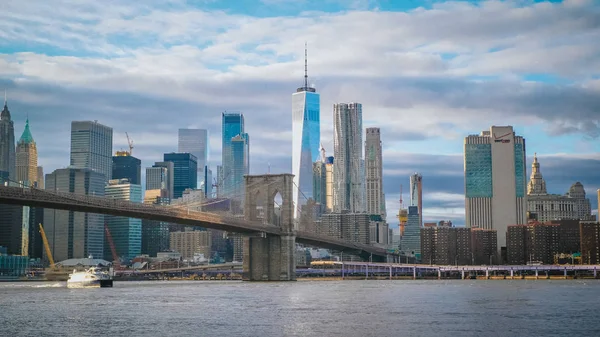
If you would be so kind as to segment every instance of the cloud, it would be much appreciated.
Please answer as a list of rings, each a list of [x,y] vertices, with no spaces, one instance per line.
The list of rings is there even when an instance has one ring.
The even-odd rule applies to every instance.
[[[59,0],[52,2],[35,0],[5,3],[0,16],[0,86],[8,88],[10,109],[19,135],[28,114],[45,172],[68,165],[70,120],[95,120],[115,128],[115,150],[126,147],[125,131],[131,135],[135,143],[134,153],[148,166],[162,159],[162,153],[176,151],[177,129],[190,126],[210,129],[212,170],[220,161],[221,111],[242,111],[251,137],[251,173],[278,172],[291,172],[291,94],[303,83],[303,42],[309,41],[309,78],[321,95],[321,136],[326,149],[332,150],[332,104],[353,101],[363,103],[364,127],[381,127],[383,136],[385,187],[388,205],[395,205],[401,183],[408,191],[408,176],[415,171],[423,173],[428,213],[454,219],[460,217],[463,184],[462,137],[497,124],[543,126],[547,134],[577,134],[585,141],[599,136],[600,88],[600,7],[593,1],[575,1],[534,3],[529,1],[439,2],[403,12],[372,10],[384,2],[301,1],[265,0],[256,2],[256,16],[211,0],[196,7],[183,0],[134,2],[118,0],[106,6],[95,1]],[[574,181],[589,179],[590,188],[600,186],[592,172],[596,159],[545,157],[544,172],[561,193]],[[457,144],[453,153],[445,153],[432,143]],[[427,143],[432,153],[424,154],[410,148],[417,143]],[[581,178],[577,178],[566,162],[581,168]],[[309,11],[290,16],[290,7]]]

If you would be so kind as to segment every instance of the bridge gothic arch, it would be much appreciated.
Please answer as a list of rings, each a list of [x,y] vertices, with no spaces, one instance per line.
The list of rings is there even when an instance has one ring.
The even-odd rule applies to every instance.
[[[293,174],[280,174],[274,175],[269,174],[265,175],[245,175],[245,189],[244,216],[247,221],[260,221],[259,206],[262,206],[263,215],[262,222],[281,227],[281,235],[249,235],[244,237],[243,247],[244,251],[243,264],[243,279],[249,281],[291,281],[296,279],[295,266],[295,236],[293,222]],[[278,214],[274,211],[279,208]]]

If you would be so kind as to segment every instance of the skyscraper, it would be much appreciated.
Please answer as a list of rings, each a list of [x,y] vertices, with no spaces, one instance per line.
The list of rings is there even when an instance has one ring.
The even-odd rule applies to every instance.
[[[207,167],[209,164],[209,139],[208,130],[204,129],[178,129],[178,153],[190,153],[197,157],[198,185],[198,189],[205,184],[205,176]],[[207,183],[212,184],[212,181]]]
[[[17,143],[16,154],[16,180],[23,183],[26,186],[37,186],[36,182],[38,178],[37,171],[38,158],[36,145],[29,128],[29,120],[27,119],[24,131],[21,137]]]
[[[497,231],[497,246],[501,252],[506,250],[506,234],[508,225],[526,224],[526,188],[527,184],[525,162],[525,141],[523,137],[515,135],[512,126],[492,126],[489,131],[482,131],[480,135],[470,135],[465,138],[464,150],[465,168],[465,196],[466,226],[472,228],[493,229]]]
[[[319,160],[313,163],[313,198],[315,202],[319,204],[321,212],[322,211],[326,210],[327,202],[327,168],[326,163],[327,159],[325,154],[325,150],[321,144],[321,155]]]
[[[292,172],[294,175],[295,190],[293,194],[294,204],[294,217],[298,217],[298,212],[309,198],[313,198],[313,163],[319,159],[320,131],[320,95],[316,93],[316,89],[308,86],[307,63],[307,51],[305,45],[305,63],[304,86],[299,88],[292,95],[292,126],[293,130],[292,139]]]
[[[96,258],[101,258],[103,254],[104,238],[104,216],[99,214],[49,209],[44,210],[44,229],[55,261],[60,261],[71,258],[83,258],[92,255]],[[45,189],[54,192],[69,192],[82,195],[88,195],[103,196],[105,191],[105,174],[88,169],[72,168],[56,169],[52,174],[46,174]]]
[[[230,186],[230,196],[235,196],[234,198],[241,200],[241,196],[243,196],[245,192],[244,179],[244,175],[249,174],[248,159],[247,161],[248,153],[248,145],[249,139],[246,133],[235,136],[231,141],[231,146],[230,150],[232,155],[232,160]]]
[[[126,260],[132,259],[141,253],[142,237],[142,220],[140,219],[116,216],[106,216],[106,224],[110,231],[118,257],[123,258]],[[105,197],[117,200],[122,200],[140,203],[142,202],[142,190],[141,185],[130,183],[128,179],[114,179],[109,181],[105,188]],[[104,255],[105,259],[112,261],[110,246],[106,243],[104,246]]]
[[[112,178],[112,158],[113,132],[112,128],[101,124],[96,121],[73,121],[71,124],[71,142],[70,165],[74,168],[87,168],[98,172],[104,174],[106,182]]]
[[[157,162],[151,167],[146,168],[146,190],[165,190],[167,194],[167,198],[170,200],[174,198],[174,162],[164,161],[166,162]]]
[[[366,170],[366,193],[367,213],[375,215],[376,214],[385,217],[385,201],[383,197],[383,186],[382,163],[382,147],[380,133],[380,128],[367,128],[366,131],[365,152]]]
[[[4,107],[0,115],[0,171],[7,172],[9,180],[15,181],[16,169],[15,143],[14,130],[14,124],[11,118],[10,112],[7,106],[6,92],[5,95]]]
[[[174,180],[173,187],[173,200],[182,197],[183,193],[186,189],[197,189],[197,165],[196,158],[193,154],[187,153],[164,153],[164,162],[173,162],[174,171],[173,176]]]
[[[363,198],[364,194],[363,178],[361,174],[362,149],[363,145],[362,138],[362,105],[359,103],[340,103],[334,105],[334,155],[335,159],[334,164],[334,212],[339,212],[346,210],[353,213],[364,212],[364,202]]]
[[[422,217],[423,219],[422,208],[422,177],[419,173],[415,173],[410,176],[410,206],[416,206],[418,211],[419,217],[419,226],[422,227],[423,225]]]
[[[222,113],[222,177],[222,197],[235,197],[236,199],[243,200],[243,196],[239,195],[234,195],[240,186],[237,185],[243,184],[243,174],[249,174],[249,137],[244,128],[244,118],[243,114],[237,113]],[[245,169],[244,173],[238,168],[241,162]],[[234,139],[236,139],[236,152],[233,148]],[[237,162],[238,170],[233,169]],[[243,151],[240,151],[239,146],[243,146]]]
[[[131,184],[141,185],[141,160],[135,157],[131,156],[128,152],[124,151],[118,151],[115,156],[112,157],[112,179],[128,179]]]

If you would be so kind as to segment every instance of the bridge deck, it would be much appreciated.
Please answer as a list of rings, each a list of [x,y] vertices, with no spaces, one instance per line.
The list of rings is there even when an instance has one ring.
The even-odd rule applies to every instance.
[[[238,233],[264,233],[272,235],[285,235],[279,227],[261,222],[252,222],[241,218],[206,212],[201,212],[170,206],[143,204],[97,196],[89,196],[70,193],[49,191],[33,188],[28,188],[0,186],[0,203],[22,205],[62,210],[94,213],[160,221],[198,227],[221,230]],[[296,242],[350,253],[365,256],[370,254],[382,257],[393,254],[388,253],[385,249],[365,244],[361,244],[319,234],[302,231],[288,233],[296,236]]]

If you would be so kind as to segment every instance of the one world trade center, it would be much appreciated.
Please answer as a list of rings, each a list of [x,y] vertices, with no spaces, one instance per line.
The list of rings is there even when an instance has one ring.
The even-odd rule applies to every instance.
[[[292,140],[293,144],[292,155],[292,171],[294,175],[294,183],[295,183],[293,196],[294,206],[294,217],[299,219],[299,214],[309,198],[313,198],[313,162],[317,161],[320,157],[319,147],[320,143],[320,97],[315,88],[308,86],[307,63],[307,51],[305,46],[305,63],[304,86],[299,88],[292,95],[292,115],[293,133]]]

